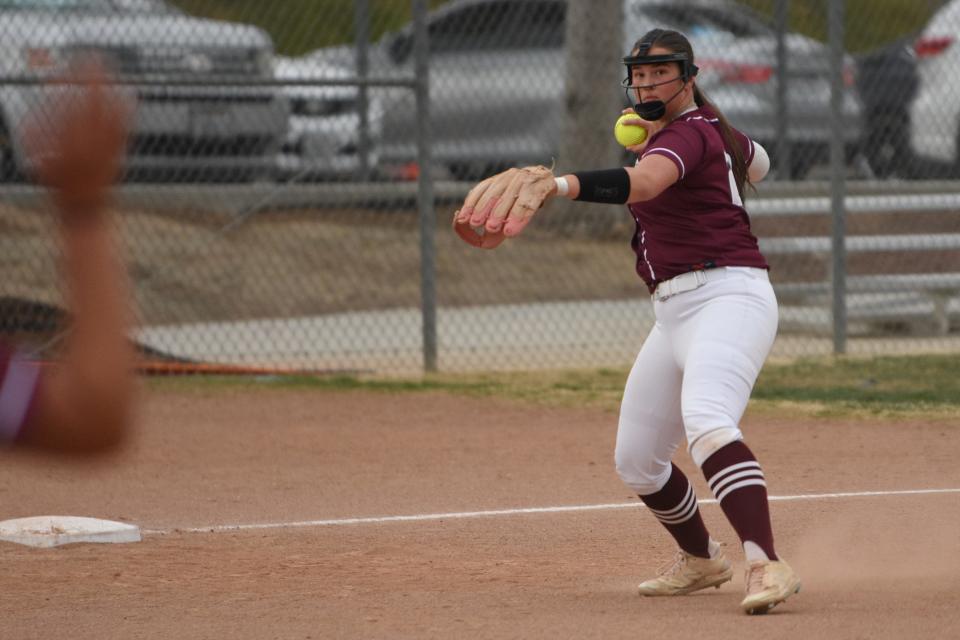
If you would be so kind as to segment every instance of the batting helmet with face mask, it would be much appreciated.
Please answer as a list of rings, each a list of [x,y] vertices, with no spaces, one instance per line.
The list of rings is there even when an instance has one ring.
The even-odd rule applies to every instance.
[[[636,44],[632,54],[623,58],[623,62],[627,69],[627,74],[622,83],[629,101],[634,104],[634,109],[641,118],[650,121],[656,121],[663,117],[666,112],[666,105],[680,94],[688,81],[697,74],[699,69],[692,61],[690,56],[685,52],[678,52],[665,54],[649,55],[650,49],[664,30],[657,29],[651,32],[641,41]],[[674,95],[665,102],[661,100],[652,100],[641,103],[637,89],[652,87],[674,82],[676,78],[662,82],[648,85],[632,85],[632,70],[635,65],[670,63],[675,62],[680,65],[682,85]]]

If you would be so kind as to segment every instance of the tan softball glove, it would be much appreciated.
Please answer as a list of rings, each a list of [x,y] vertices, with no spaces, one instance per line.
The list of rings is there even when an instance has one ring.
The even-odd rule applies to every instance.
[[[496,248],[505,238],[518,235],[550,196],[555,193],[556,187],[553,172],[545,166],[531,166],[520,168],[513,168],[482,181],[471,190],[461,208],[454,213],[453,228],[462,239],[473,246],[489,249]]]

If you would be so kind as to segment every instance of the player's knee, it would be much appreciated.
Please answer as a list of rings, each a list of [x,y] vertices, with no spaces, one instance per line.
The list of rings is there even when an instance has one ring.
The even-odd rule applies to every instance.
[[[689,452],[695,464],[699,467],[715,452],[726,445],[736,441],[742,440],[742,434],[738,427],[727,427],[714,428],[690,440],[689,447]]]
[[[617,473],[624,483],[639,495],[647,495],[658,492],[666,483],[669,478],[671,469],[669,464],[663,465],[653,465],[647,456],[639,456],[623,450],[617,449],[615,453],[615,464]]]

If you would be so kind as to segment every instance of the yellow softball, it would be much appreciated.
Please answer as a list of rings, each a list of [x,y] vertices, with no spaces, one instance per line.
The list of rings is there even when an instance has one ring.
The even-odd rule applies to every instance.
[[[637,125],[630,125],[624,124],[624,120],[635,120],[640,118],[634,113],[627,113],[620,116],[617,121],[614,130],[614,134],[617,141],[624,147],[640,144],[647,138],[647,132],[644,127]]]

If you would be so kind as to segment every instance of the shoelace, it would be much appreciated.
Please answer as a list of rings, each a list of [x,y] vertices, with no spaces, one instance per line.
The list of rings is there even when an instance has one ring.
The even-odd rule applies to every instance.
[[[682,570],[686,563],[686,558],[684,553],[678,550],[672,560],[658,570],[658,576],[670,576],[679,574]]]
[[[760,565],[749,568],[746,581],[748,586],[747,589],[747,593],[755,593],[763,590],[763,578],[765,574],[764,565]]]

